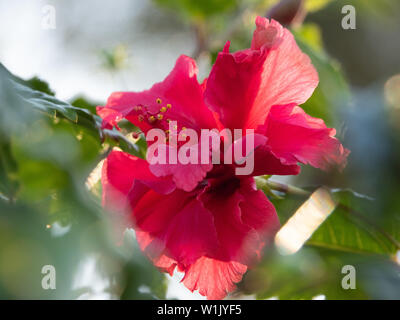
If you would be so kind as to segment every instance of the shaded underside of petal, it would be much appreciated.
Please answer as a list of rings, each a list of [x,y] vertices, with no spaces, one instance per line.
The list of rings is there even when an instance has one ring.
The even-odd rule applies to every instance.
[[[209,187],[200,197],[205,207],[214,215],[214,221],[218,239],[219,249],[214,255],[208,256],[224,261],[235,261],[249,265],[258,257],[265,242],[264,239],[267,234],[271,235],[276,232],[279,225],[279,221],[275,209],[266,196],[260,191],[256,190],[255,184],[253,178],[245,178],[239,179],[235,178],[222,182],[217,182]]]
[[[327,128],[322,119],[314,118],[306,114],[300,107],[293,105],[287,105],[285,106],[276,106],[272,107],[265,126],[266,130],[265,133],[268,138],[268,144],[274,155],[280,159],[284,163],[290,165],[299,162],[323,169],[328,169],[333,166],[337,166],[342,169],[346,164],[346,161],[349,151],[342,146],[339,140],[334,137],[336,130]]]
[[[253,163],[253,169],[250,174],[245,174],[253,176],[268,175],[297,175],[300,171],[300,167],[295,164],[286,165],[270,151],[272,150],[268,145],[268,139],[261,130],[262,134],[258,133],[252,134],[248,134],[241,138],[234,141],[225,153],[231,157],[234,153],[234,149],[241,146],[238,153],[242,155],[244,164],[242,165],[235,159],[235,167],[243,167],[247,165],[250,167],[251,165],[245,163],[248,162]],[[248,148],[247,143],[247,139],[253,139],[254,142],[251,145],[253,149]],[[236,175],[240,175],[237,171]]]
[[[141,231],[149,233],[154,239],[151,245],[146,248],[148,256],[154,257],[158,255],[165,254],[177,262],[179,266],[185,267],[193,263],[201,256],[207,254],[212,254],[218,246],[213,216],[194,195],[180,190],[177,190],[168,195],[161,195],[151,191],[145,194],[134,209],[134,216],[136,228]]]

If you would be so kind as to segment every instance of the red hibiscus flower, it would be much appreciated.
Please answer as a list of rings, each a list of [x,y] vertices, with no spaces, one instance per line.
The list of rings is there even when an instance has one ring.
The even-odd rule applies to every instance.
[[[233,53],[229,53],[229,42],[219,55],[207,80],[200,85],[197,80],[197,70],[195,62],[189,57],[181,56],[172,71],[163,82],[155,84],[150,90],[137,93],[133,92],[113,93],[109,98],[106,106],[97,108],[105,127],[115,126],[120,119],[125,118],[135,124],[146,134],[152,127],[167,130],[169,120],[177,121],[179,129],[189,128],[198,132],[202,129],[255,129],[254,170],[252,175],[244,176],[235,175],[234,165],[221,164],[197,165],[176,164],[150,165],[147,161],[119,151],[113,151],[104,162],[102,178],[104,206],[115,213],[123,227],[134,227],[140,247],[159,269],[171,274],[176,268],[185,273],[183,284],[191,290],[197,290],[209,299],[220,299],[233,290],[251,263],[259,257],[263,248],[279,228],[279,221],[274,208],[262,191],[257,190],[252,176],[264,174],[286,175],[300,173],[299,162],[325,169],[333,165],[344,166],[348,152],[334,136],[336,130],[327,128],[322,120],[308,116],[298,105],[303,103],[310,97],[318,83],[318,76],[308,57],[300,51],[292,35],[277,22],[257,17],[251,48]],[[234,143],[243,143],[247,136]]]

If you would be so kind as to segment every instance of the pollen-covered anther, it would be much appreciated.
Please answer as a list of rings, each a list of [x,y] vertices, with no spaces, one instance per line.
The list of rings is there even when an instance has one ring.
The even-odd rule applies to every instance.
[[[157,114],[157,118],[158,120],[162,120],[163,119],[163,115],[161,114]]]
[[[156,118],[152,115],[148,117],[149,124],[150,123],[151,123],[155,122]]]
[[[165,106],[169,109],[173,106],[170,104],[168,104]]]
[[[165,107],[161,107],[160,109],[160,113],[161,112],[163,113],[167,111],[167,108]]]
[[[161,104],[162,102],[163,101],[159,98],[156,99],[157,104]]]

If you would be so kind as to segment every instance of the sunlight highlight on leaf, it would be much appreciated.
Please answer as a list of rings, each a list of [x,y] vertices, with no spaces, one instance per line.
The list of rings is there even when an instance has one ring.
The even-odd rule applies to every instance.
[[[334,210],[337,204],[327,189],[323,188],[319,188],[312,194],[308,200],[304,202],[301,206],[279,231],[275,238],[275,244],[280,252],[283,254],[292,254],[298,251],[311,236],[315,230],[319,227]]]
[[[87,189],[90,190],[95,186],[97,182],[99,182],[101,178],[101,174],[104,161],[105,160],[101,160],[97,165],[92,171],[88,177],[85,184],[86,184]]]

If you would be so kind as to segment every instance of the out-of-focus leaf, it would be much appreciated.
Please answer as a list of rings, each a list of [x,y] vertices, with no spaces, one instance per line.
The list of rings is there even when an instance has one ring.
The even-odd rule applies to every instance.
[[[9,200],[14,198],[18,185],[15,174],[17,170],[17,164],[13,156],[12,157],[10,142],[5,139],[5,137],[0,137],[0,194],[2,194],[4,198]]]
[[[123,69],[127,64],[127,59],[128,55],[126,46],[121,44],[120,44],[109,50],[105,49],[101,51],[101,56],[103,61],[103,65],[105,69],[112,71],[117,71]]]
[[[370,207],[373,200],[365,196],[363,196],[349,190],[333,190],[333,195],[339,204],[336,209],[324,223],[313,235],[307,243],[307,244],[346,251],[364,253],[372,253],[388,255],[393,255],[400,249],[398,239],[400,239],[400,216],[392,220],[392,225],[383,226],[370,215],[368,207]]]
[[[329,299],[398,299],[400,282],[400,266],[393,261],[396,253],[399,249],[400,216],[393,215],[393,219],[380,221],[376,216],[372,214],[375,208],[375,200],[367,196],[348,190],[330,189],[331,199],[336,203],[336,208],[312,235],[303,248],[293,254],[283,255],[272,248],[268,248],[262,263],[248,273],[239,288],[243,294],[255,294],[259,300],[273,297],[283,299],[310,299],[318,297]],[[284,228],[287,221],[307,199],[303,194],[292,194],[271,198]],[[356,288],[345,290],[342,286],[342,281],[346,274],[342,268],[347,265],[353,266],[356,273]],[[313,226],[307,221],[302,221],[299,230]],[[323,202],[318,203],[318,199],[313,199],[320,206],[324,206]],[[294,233],[290,235],[293,239],[297,239]],[[307,215],[303,213],[303,218],[307,219]]]
[[[101,119],[84,107],[80,108],[59,100],[46,93],[44,89],[35,90],[21,79],[14,77],[4,67],[0,68],[0,299],[67,299],[99,297],[92,283],[75,283],[80,272],[87,270],[88,262],[95,261],[96,270],[90,271],[90,276],[84,273],[83,278],[94,277],[104,285],[102,297],[107,294],[112,298],[119,298],[126,287],[130,288],[129,297],[135,299],[165,297],[162,275],[136,250],[125,256],[111,239],[106,212],[102,210],[99,199],[94,197],[84,185],[89,174],[106,153],[107,148],[116,145],[130,152],[142,155],[135,141],[117,130],[101,130]],[[41,271],[44,265],[55,266],[57,290],[42,290],[41,281],[44,276]],[[139,290],[142,286],[149,287],[148,294]],[[102,137],[105,141],[104,146],[100,145]],[[138,145],[144,146],[141,140]]]
[[[124,241],[122,249],[126,256],[127,262],[125,266],[126,284],[121,295],[121,299],[127,300],[132,299],[165,299],[166,291],[167,288],[165,275],[156,270],[149,260],[144,257],[137,243],[132,229],[127,229],[124,234]],[[137,272],[138,268],[143,270],[142,274]]]
[[[223,1],[217,0],[204,0],[200,1],[182,0],[154,0],[157,4],[161,6],[177,12],[187,19],[203,19],[207,17],[223,13],[230,10],[234,9],[238,4],[237,0],[227,0]]]
[[[322,9],[334,0],[306,0],[305,3],[305,7],[308,12],[314,12]]]
[[[241,292],[247,294],[256,294],[257,299],[277,298],[282,299],[308,299],[319,298],[344,300],[355,299],[399,299],[399,293],[397,289],[400,285],[399,266],[388,260],[375,256],[370,256],[336,251],[322,248],[306,247],[295,254],[283,256],[273,250],[269,250],[261,263],[247,274],[239,287]],[[342,268],[347,265],[354,267],[356,289],[346,289],[342,287],[342,281],[346,274]]]
[[[47,94],[53,96],[55,95],[54,91],[51,89],[47,82],[46,82],[42,80],[37,77],[33,77],[33,78],[26,80],[22,80],[18,78],[16,78],[16,81],[20,81],[22,83],[21,84],[25,85],[34,90],[42,92]]]
[[[72,106],[80,108],[89,110],[92,114],[96,114],[96,107],[102,104],[100,103],[95,103],[89,100],[83,96],[78,96],[73,99],[72,100],[70,103]]]
[[[336,208],[317,230],[312,234],[310,239],[306,242],[306,245],[315,246],[342,251],[371,254],[380,254],[388,256],[393,256],[400,249],[399,245],[400,233],[400,216],[395,217],[389,223],[376,221],[376,217],[371,215],[370,210],[373,205],[374,200],[366,196],[361,195],[350,190],[331,190],[332,196],[338,204]],[[283,224],[294,214],[304,201],[304,197],[288,195],[281,199],[272,199],[282,223]]]
[[[26,105],[43,112],[54,119],[56,122],[60,118],[65,119],[86,128],[88,133],[102,140],[108,138],[113,141],[121,144],[120,146],[123,150],[137,155],[142,153],[136,145],[122,134],[116,130],[101,130],[101,118],[98,116],[93,114],[89,108],[80,108],[58,99],[53,96],[41,91],[34,90],[21,79],[11,74],[4,66],[0,64],[0,70],[2,75],[5,79],[12,87],[19,98],[21,98]],[[81,100],[74,102],[83,104],[87,107],[88,103]]]
[[[294,31],[297,37],[303,40],[310,48],[311,49],[317,52],[322,53],[324,49],[323,48],[323,43],[321,35],[321,32],[317,24],[308,23],[303,25],[299,28]]]

